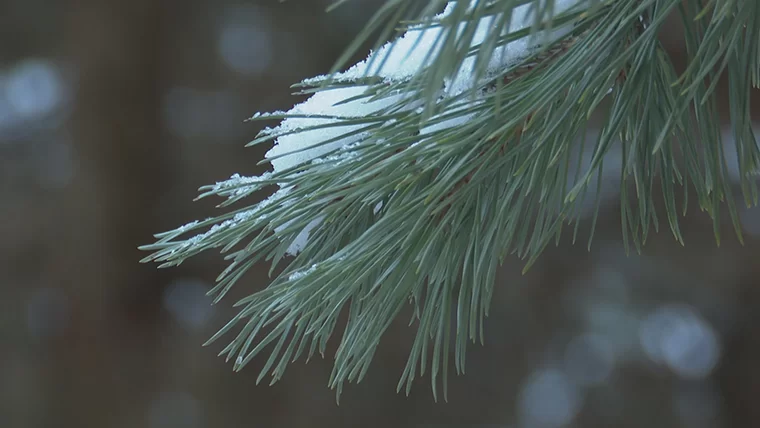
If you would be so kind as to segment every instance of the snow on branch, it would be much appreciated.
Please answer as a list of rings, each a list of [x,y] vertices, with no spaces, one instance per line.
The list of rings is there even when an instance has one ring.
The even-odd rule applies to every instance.
[[[335,126],[316,129],[308,129],[319,125],[334,124],[346,119],[369,116],[404,101],[409,95],[392,95],[369,101],[365,95],[370,86],[360,85],[323,90],[318,92],[286,113],[286,117],[278,127],[264,132],[279,135],[274,146],[266,155],[275,171],[284,171],[361,140],[367,133],[355,133],[362,125]],[[356,82],[367,77],[375,77],[386,83],[398,83],[406,81],[419,74],[438,56],[447,28],[432,26],[414,26],[398,40],[388,43],[348,70],[331,77],[333,82]],[[495,73],[526,58],[537,46],[537,42],[542,40],[540,36],[527,36],[495,48],[486,69],[486,73]],[[445,81],[441,97],[454,97],[481,83],[473,81],[474,56],[469,56],[454,77]],[[534,22],[534,9],[530,3],[512,9],[511,25],[501,30],[503,35],[530,27]],[[481,17],[470,46],[478,47],[494,29],[496,15]],[[581,0],[556,0],[554,13],[559,14],[585,1]],[[441,14],[434,17],[433,22],[439,22],[451,14],[456,6],[456,2],[451,0]],[[315,86],[325,81],[327,75],[303,80],[302,85]],[[557,40],[567,33],[568,29],[558,29],[549,34],[549,41]],[[467,118],[439,125],[429,131],[455,126]],[[478,2],[472,1],[469,8],[474,7]],[[417,107],[410,102],[409,109]],[[465,28],[459,27],[459,34]]]
[[[440,54],[440,50],[451,28],[446,26],[444,20],[451,16],[457,5],[457,1],[449,1],[442,13],[434,17],[428,24],[413,26],[399,38],[370,53],[366,59],[343,72],[329,77],[331,83],[346,83],[317,91],[309,98],[286,112],[257,113],[249,119],[283,119],[277,127],[262,129],[257,137],[275,140],[275,145],[264,155],[275,171],[258,176],[245,177],[235,174],[229,179],[206,187],[207,192],[200,197],[212,194],[228,197],[228,202],[233,202],[266,185],[274,183],[273,176],[301,174],[298,168],[308,163],[336,165],[357,156],[354,148],[372,132],[366,121],[359,123],[354,119],[378,116],[377,125],[389,125],[393,119],[382,116],[393,106],[395,113],[420,109],[419,101],[411,98],[415,95],[404,91],[376,96],[377,87],[370,81],[388,85],[404,83],[426,70]],[[500,72],[524,59],[537,49],[539,42],[556,41],[570,30],[564,27],[545,34],[524,37],[495,47],[485,58],[490,58],[485,69],[485,77]],[[477,48],[496,31],[502,36],[530,27],[535,21],[535,4],[529,3],[511,9],[511,21],[506,28],[495,28],[502,16],[498,14],[485,15],[478,21],[469,48]],[[475,81],[474,72],[476,57],[472,55],[465,59],[458,71],[451,77],[444,80],[439,99],[450,99],[486,82]],[[421,137],[458,126],[470,120],[472,114],[464,113],[479,101],[473,100],[456,104],[452,109],[428,120],[419,131]],[[281,198],[285,192],[281,191],[259,203],[257,207],[241,216],[230,219],[191,239],[188,244],[213,241],[216,233],[234,226],[249,218],[263,207]],[[310,232],[322,222],[323,216],[312,220],[297,236],[286,252],[295,255],[306,245]],[[554,0],[554,14],[563,13],[586,0]],[[303,80],[301,85],[315,87],[327,81],[328,75]],[[288,222],[274,229],[278,235],[289,226]],[[460,38],[465,29],[464,22],[455,28]],[[469,2],[470,12],[475,8],[479,0]]]

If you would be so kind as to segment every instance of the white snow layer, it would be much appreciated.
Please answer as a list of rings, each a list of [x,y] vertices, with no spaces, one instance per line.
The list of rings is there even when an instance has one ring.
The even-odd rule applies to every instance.
[[[348,151],[339,155],[349,159],[351,146],[366,136],[357,132],[363,125],[340,125],[341,120],[367,116],[378,112],[403,100],[404,95],[396,95],[369,102],[367,97],[347,102],[342,101],[362,96],[369,87],[364,85],[317,92],[304,102],[293,107],[287,114],[302,116],[285,118],[278,127],[264,132],[282,134],[275,141],[275,145],[265,154],[276,173],[310,162],[318,163],[325,154],[341,148]],[[443,29],[418,27],[410,30],[399,39],[386,45],[346,71],[335,76],[337,81],[353,81],[366,76],[380,77],[389,83],[402,82],[409,79],[428,66],[438,53]],[[528,56],[537,43],[536,39],[526,37],[498,48],[493,53],[485,72],[494,73]],[[480,82],[473,82],[474,56],[466,59],[454,78],[445,81],[442,96],[451,97],[461,94]],[[534,16],[529,3],[513,9],[510,26],[502,30],[504,34],[523,29],[533,24]],[[283,189],[261,203],[254,209],[214,227],[196,239],[204,239],[218,230],[224,229],[255,214],[262,207],[282,197],[290,189]],[[268,178],[270,173],[257,177],[242,177],[236,174],[228,180],[216,184],[215,191],[241,186],[232,196],[241,194],[248,190],[245,186]],[[470,115],[445,120],[435,117],[420,132],[424,135],[460,125],[470,119]],[[297,236],[286,252],[294,256],[307,244],[310,232],[323,221],[321,216],[311,221]],[[481,45],[494,23],[494,17],[484,17],[478,24],[471,46]],[[561,13],[586,0],[555,0],[555,14]],[[456,1],[450,1],[436,20],[450,15],[456,6]],[[568,29],[552,31],[548,38],[553,41],[561,37]],[[337,125],[308,131],[303,128],[330,124]],[[325,75],[302,82],[308,85],[320,81]],[[288,224],[276,228],[275,233],[281,232]],[[480,0],[469,2],[472,9]],[[376,214],[382,206],[380,202],[375,208]],[[464,31],[463,25],[458,31]]]
[[[429,65],[440,49],[441,33],[446,30],[439,28],[416,28],[409,31],[396,41],[388,43],[377,51],[371,52],[368,58],[334,77],[340,81],[351,81],[366,76],[378,76],[389,82],[401,82],[410,78]],[[307,117],[285,119],[273,132],[293,131],[311,126],[338,122],[342,119],[362,117],[375,113],[402,100],[402,95],[388,97],[368,103],[366,98],[337,105],[341,101],[362,95],[368,88],[364,86],[320,91],[287,113],[305,116],[322,115],[334,116],[338,119],[313,118]],[[265,155],[271,162],[275,171],[281,171],[297,166],[335,150],[360,140],[364,135],[351,135],[326,144],[321,143],[359,129],[362,125],[347,125],[297,132],[277,138],[275,146]],[[525,37],[495,49],[487,67],[487,72],[496,72],[526,57],[540,39]],[[446,81],[442,96],[452,97],[462,93],[477,83],[473,81],[473,69],[476,57],[468,57],[454,78]],[[523,29],[533,24],[534,14],[529,3],[513,9],[510,28],[503,29],[504,34]],[[494,23],[494,16],[481,18],[470,46],[481,45]],[[555,0],[555,14],[562,13],[584,0]],[[444,122],[425,129],[426,133],[448,128],[462,123],[466,118]],[[452,13],[456,5],[456,1],[451,1],[436,19],[440,19]],[[551,32],[550,39],[556,40],[567,32],[566,28]],[[318,82],[322,77],[307,79],[303,83]],[[470,2],[471,9],[478,2]]]
[[[302,229],[289,246],[286,251],[287,254],[294,255],[298,254],[303,249],[307,243],[310,235],[311,230],[318,226],[324,220],[324,216],[320,216],[310,221],[303,229]],[[276,228],[275,229],[275,233],[280,233],[292,223],[287,221],[286,223]]]

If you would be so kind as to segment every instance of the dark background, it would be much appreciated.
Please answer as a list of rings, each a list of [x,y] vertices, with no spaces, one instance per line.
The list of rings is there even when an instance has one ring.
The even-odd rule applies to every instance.
[[[216,354],[223,345],[199,346],[232,316],[234,295],[213,307],[204,294],[223,265],[220,256],[209,253],[170,271],[139,263],[138,245],[152,242],[152,234],[214,213],[212,201],[192,203],[198,187],[230,176],[263,172],[256,164],[267,147],[243,149],[261,125],[242,122],[255,112],[289,108],[300,99],[290,96],[289,84],[325,72],[382,0],[353,0],[330,15],[322,12],[328,0],[288,1],[117,0],[77,1],[0,1],[0,412],[0,427],[194,428],[209,427],[748,427],[760,425],[760,295],[758,291],[760,211],[741,209],[747,245],[739,246],[726,219],[721,247],[716,246],[708,216],[693,208],[682,224],[687,247],[678,246],[666,227],[651,237],[643,255],[625,256],[616,204],[618,172],[610,165],[601,186],[606,201],[590,252],[584,241],[572,246],[568,235],[523,277],[520,260],[509,260],[499,276],[484,344],[469,347],[466,376],[452,377],[448,403],[433,403],[427,377],[417,382],[409,398],[394,392],[409,349],[411,333],[404,320],[394,325],[383,342],[365,382],[347,387],[339,407],[327,385],[331,359],[292,364],[284,380],[272,387],[254,385],[261,358],[236,375]],[[266,265],[239,283],[237,297],[266,285]],[[678,57],[677,27],[663,37]]]

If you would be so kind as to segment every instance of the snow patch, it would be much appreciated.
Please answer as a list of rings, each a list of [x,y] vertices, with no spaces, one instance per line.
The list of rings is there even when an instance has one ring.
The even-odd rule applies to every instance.
[[[265,128],[258,135],[275,137],[275,144],[265,155],[272,165],[275,173],[291,170],[307,164],[341,164],[357,156],[356,145],[368,136],[367,124],[346,124],[349,119],[376,115],[393,106],[399,106],[398,111],[410,111],[421,108],[419,103],[409,102],[410,93],[392,94],[375,99],[368,91],[372,87],[365,85],[321,90],[287,112],[257,113],[251,119],[287,117],[276,128]],[[466,23],[455,29],[419,26],[411,29],[398,39],[370,53],[368,58],[333,77],[336,81],[357,82],[364,77],[376,77],[388,84],[401,83],[420,73],[438,56],[447,31],[457,31],[459,36],[465,31]],[[530,55],[541,42],[554,41],[565,35],[571,27],[565,26],[546,35],[528,36],[495,49],[487,65],[484,78],[488,78]],[[445,98],[459,95],[485,82],[475,80],[473,73],[477,57],[468,57],[453,77],[445,80],[440,96]],[[466,114],[442,120],[443,115],[452,116],[450,111],[433,118],[419,130],[421,139],[432,133],[459,126],[471,120],[474,115]],[[502,35],[527,28],[535,22],[535,7],[530,3],[513,8],[509,27],[500,30]],[[259,177],[241,177],[237,175],[216,184],[215,191],[240,187],[233,197],[251,189],[247,186],[269,178],[266,174]],[[495,16],[485,16],[478,22],[471,46],[475,47],[483,43],[489,33],[493,33],[497,20]],[[317,217],[301,231],[288,249],[288,254],[296,254],[304,248],[312,230],[322,222],[323,217]],[[586,1],[584,0],[555,0],[554,14],[559,14]],[[202,240],[222,229],[226,229],[242,221],[236,217],[217,225],[196,239]],[[269,202],[278,199],[280,191],[245,214],[246,218],[254,215]],[[451,14],[457,5],[457,1],[449,1],[443,12],[433,19],[440,20]],[[323,81],[327,76],[318,76],[301,82],[308,86],[314,86]],[[388,125],[393,119],[378,118],[378,125]],[[469,2],[470,10],[478,4],[477,0]],[[373,208],[376,215],[382,207],[381,203]],[[464,103],[460,108],[464,110],[473,105]],[[276,233],[286,228],[286,224],[277,228]]]
[[[286,114],[306,116],[284,119],[279,127],[265,130],[261,135],[301,130],[305,128],[321,125],[337,125],[313,130],[306,130],[278,137],[275,145],[266,155],[276,171],[283,171],[303,164],[328,153],[359,141],[365,137],[365,133],[346,135],[360,130],[362,125],[339,125],[342,120],[375,114],[403,100],[404,95],[389,96],[369,102],[367,96],[340,104],[346,100],[364,96],[369,86],[361,86],[332,89],[318,92],[303,103],[296,106]],[[430,64],[440,51],[443,33],[450,30],[436,27],[428,28],[417,27],[410,30],[394,42],[390,42],[375,52],[371,52],[368,58],[345,71],[334,76],[334,80],[351,82],[367,76],[377,76],[389,83],[402,82],[413,77]],[[487,73],[496,73],[528,56],[545,37],[539,36],[528,36],[495,49],[487,66]],[[450,97],[456,96],[482,82],[472,81],[476,57],[468,57],[454,78],[446,80],[442,96]],[[532,26],[535,18],[531,3],[513,8],[510,26],[503,29],[503,35]],[[495,24],[495,16],[481,18],[470,46],[481,45]],[[425,128],[426,133],[459,125],[467,121],[470,117],[461,117]],[[556,0],[554,13],[558,15],[585,0]],[[552,32],[547,38],[551,41],[556,40],[570,31],[566,26]],[[452,1],[435,19],[442,19],[453,12],[456,2]],[[303,84],[314,85],[324,80],[326,75],[304,80]],[[464,24],[457,29],[461,34],[465,29]],[[470,2],[470,8],[476,6],[477,2]],[[331,116],[329,118],[308,116]],[[253,117],[262,117],[261,112]]]
[[[242,195],[251,190],[254,186],[262,181],[268,180],[271,176],[271,172],[267,172],[259,176],[242,176],[236,173],[226,180],[218,182],[214,185],[212,191],[217,193],[233,189],[236,189],[228,196],[233,197]]]
[[[290,275],[288,278],[290,281],[294,281],[302,278],[312,273],[316,270],[317,266],[318,265],[314,264],[311,267],[305,270],[296,272]]]

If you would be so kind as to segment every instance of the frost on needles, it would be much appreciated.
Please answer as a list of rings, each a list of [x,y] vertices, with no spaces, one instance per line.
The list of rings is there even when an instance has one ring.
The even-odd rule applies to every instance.
[[[218,302],[255,262],[265,258],[272,261],[272,269],[286,256],[294,257],[267,288],[237,302],[244,310],[208,342],[212,342],[235,327],[243,325],[235,339],[221,352],[240,369],[269,344],[275,347],[260,376],[271,373],[273,382],[281,377],[288,363],[303,353],[307,344],[309,358],[316,350],[323,354],[342,307],[350,305],[349,321],[336,356],[336,365],[329,384],[340,392],[344,381],[360,381],[384,330],[403,306],[412,301],[422,325],[419,335],[425,343],[435,328],[430,323],[433,294],[422,299],[420,287],[425,283],[454,287],[450,272],[424,273],[413,270],[443,248],[415,249],[429,254],[403,254],[400,247],[415,248],[408,240],[427,227],[421,223],[431,212],[413,214],[397,208],[409,207],[411,192],[400,192],[400,184],[421,172],[430,175],[438,148],[440,137],[456,137],[458,130],[478,126],[479,111],[489,108],[477,94],[486,93],[489,81],[569,32],[570,25],[529,35],[529,28],[537,22],[534,4],[527,3],[496,14],[488,2],[447,2],[442,13],[409,27],[405,33],[344,72],[305,80],[299,86],[314,94],[287,112],[257,113],[251,120],[282,120],[277,127],[263,129],[252,144],[276,142],[265,156],[273,171],[249,178],[235,173],[229,179],[201,188],[201,198],[213,195],[226,198],[219,207],[228,207],[271,185],[280,189],[260,202],[202,221],[197,221],[158,235],[158,242],[141,248],[156,252],[144,260],[159,261],[162,267],[180,264],[189,257],[208,249],[220,247],[230,263],[210,293]],[[422,114],[428,101],[408,85],[429,71],[444,54],[446,37],[467,41],[469,49],[488,44],[489,50],[464,58],[458,69],[444,76],[434,97],[435,113],[427,118]],[[460,299],[461,347],[466,337],[475,339],[479,321],[485,313],[490,292],[471,290],[469,300]],[[417,345],[399,385],[411,386],[417,361],[425,358]],[[387,230],[401,215],[406,225],[417,224],[415,232]],[[554,3],[554,15],[567,11],[578,2],[565,0]],[[452,27],[443,24],[455,14],[472,18]],[[477,280],[492,282],[492,267]],[[457,369],[463,370],[464,352],[458,352]],[[505,42],[505,37],[522,30],[524,34]],[[408,170],[410,158],[420,171]],[[490,263],[491,258],[481,255],[481,261]],[[433,367],[434,385],[439,368]],[[427,307],[420,316],[419,304]],[[435,352],[441,354],[439,339]]]
[[[363,123],[353,124],[352,119],[366,118],[388,112],[402,113],[412,110],[421,111],[420,103],[401,91],[375,94],[371,85],[355,84],[364,80],[380,81],[385,85],[391,86],[405,83],[429,66],[434,58],[440,54],[443,28],[419,25],[410,29],[398,39],[385,45],[345,72],[330,76],[321,76],[304,80],[302,86],[318,87],[327,80],[347,86],[321,90],[287,112],[257,113],[250,119],[283,119],[278,127],[266,129],[259,134],[259,139],[275,140],[275,145],[265,155],[275,172],[292,171],[307,163],[340,166],[359,154],[354,149],[362,141],[367,139],[374,130]],[[487,75],[478,82],[474,81],[473,68],[476,58],[467,58],[453,77],[444,80],[439,98],[452,98],[487,82],[497,73],[529,56],[540,42],[552,42],[567,33],[567,28],[552,32],[547,38],[545,33],[526,36],[494,49],[486,67]],[[477,104],[478,100],[469,100],[458,105],[451,119],[451,112],[436,116],[420,126],[419,133],[421,143],[425,135],[461,125],[471,119],[474,114],[461,114]],[[536,21],[532,3],[513,8],[510,24],[503,29],[503,35],[528,28]],[[469,46],[480,46],[501,17],[492,15],[479,19]],[[246,185],[269,177],[271,173],[266,173],[261,177],[242,177],[235,173],[229,180],[216,185],[234,186],[238,195],[258,187]],[[295,256],[306,244],[311,230],[321,222],[322,217],[316,217],[301,231],[288,247],[287,253]],[[558,0],[554,5],[556,14],[563,12],[580,2],[576,0]],[[449,2],[442,13],[435,16],[432,21],[444,19],[452,14],[458,2]],[[274,229],[276,233],[284,230],[289,223]],[[394,119],[389,117],[384,125],[392,126]],[[473,1],[469,11],[479,2]],[[459,33],[465,29],[460,25]]]
[[[429,0],[441,13],[416,20],[405,32],[344,72],[305,80],[298,86],[311,97],[286,112],[260,113],[250,119],[281,122],[263,130],[251,144],[274,143],[264,159],[273,169],[258,177],[237,176],[203,188],[200,197],[221,196],[227,213],[157,235],[158,242],[141,248],[154,252],[144,260],[171,267],[204,250],[220,248],[229,263],[210,292],[217,302],[255,263],[265,260],[274,268],[287,261],[269,285],[236,303],[242,310],[208,342],[235,330],[235,337],[222,351],[238,370],[264,350],[269,353],[258,380],[270,374],[274,383],[298,356],[324,353],[341,314],[347,315],[329,384],[340,393],[344,381],[361,381],[384,332],[404,308],[411,306],[417,335],[398,387],[408,392],[414,378],[430,370],[434,396],[440,382],[445,388],[450,360],[463,373],[467,342],[483,339],[483,319],[487,315],[497,267],[509,253],[534,260],[550,241],[558,240],[562,226],[578,218],[589,183],[600,176],[605,155],[614,144],[622,150],[622,180],[634,180],[640,205],[633,210],[625,197],[621,199],[624,238],[640,246],[651,226],[657,227],[651,178],[659,173],[663,195],[674,195],[674,186],[694,183],[700,207],[712,213],[725,196],[719,170],[705,174],[698,165],[717,165],[724,153],[707,145],[696,150],[687,129],[700,129],[704,136],[713,131],[710,112],[700,110],[697,123],[686,113],[688,108],[707,109],[712,104],[695,102],[711,95],[701,86],[711,60],[723,54],[736,69],[758,69],[758,56],[734,56],[735,52],[758,52],[748,47],[733,47],[719,38],[699,41],[707,45],[689,76],[679,79],[656,37],[666,15],[677,10],[690,23],[705,15],[696,7],[678,8],[682,0],[505,0],[455,1]],[[759,28],[754,2],[728,2],[710,23],[708,34]],[[760,162],[751,127],[736,119],[737,153],[746,154],[741,175],[747,181]],[[584,153],[588,117],[604,99],[610,100],[608,122],[598,131],[588,159],[576,159],[574,153]],[[397,21],[411,1],[388,0],[384,13]],[[679,240],[676,205],[672,197],[666,202],[667,222]],[[758,73],[744,73],[737,97],[757,85]],[[269,188],[279,189],[264,201],[240,207],[254,193]],[[683,157],[686,168],[681,170],[675,154]]]
[[[354,155],[352,145],[366,138],[370,130],[364,130],[360,124],[350,124],[352,118],[364,118],[387,111],[402,112],[422,107],[407,94],[390,92],[373,96],[373,86],[356,84],[364,80],[380,81],[385,85],[391,86],[409,81],[430,65],[441,49],[443,28],[419,25],[409,30],[397,40],[390,42],[364,60],[342,73],[308,79],[302,82],[303,86],[318,86],[328,80],[337,83],[348,83],[346,87],[319,91],[306,101],[283,114],[256,114],[254,119],[286,117],[279,126],[265,131],[265,135],[276,136],[276,145],[265,155],[276,171],[284,171],[307,162],[322,162],[322,156],[333,154],[331,159],[338,162]],[[493,50],[486,69],[489,74],[497,73],[527,57],[540,41],[548,41],[541,34],[518,39]],[[452,78],[445,79],[440,98],[451,98],[488,81],[489,75],[479,82],[473,82],[474,56],[466,60]],[[531,26],[535,20],[531,3],[514,8],[510,24],[503,31],[505,35]],[[480,45],[497,24],[498,15],[480,18],[470,44],[473,48]],[[457,126],[469,119],[468,115],[461,115],[454,120],[443,120],[439,117],[433,118],[427,126],[421,126],[420,133],[424,135],[443,129]],[[578,0],[560,0],[555,3],[555,13],[561,13],[576,4]],[[434,17],[434,21],[444,19],[452,14],[458,2],[449,2],[442,13]],[[555,40],[565,34],[567,29],[552,32],[551,38]],[[478,3],[473,1],[471,8]]]

